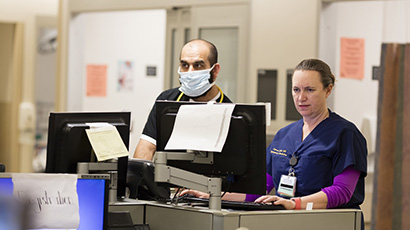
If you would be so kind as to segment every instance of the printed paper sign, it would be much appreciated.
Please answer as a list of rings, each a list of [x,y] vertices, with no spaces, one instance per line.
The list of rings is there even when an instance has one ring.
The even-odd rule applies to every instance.
[[[107,65],[87,65],[86,82],[86,95],[90,97],[105,97],[107,94]]]
[[[86,130],[89,139],[93,149],[97,157],[98,161],[102,161],[119,157],[129,156],[129,153],[116,128],[116,127],[107,123],[86,123],[91,128]]]
[[[164,150],[181,150],[185,149],[192,150],[221,152],[226,140],[230,124],[231,116],[235,106],[235,104],[220,104],[216,105],[210,104],[205,105],[181,105],[178,111],[173,131],[169,140]]]
[[[13,196],[24,203],[27,208],[27,210],[29,229],[53,228],[56,229],[77,229],[80,221],[79,212],[79,208],[77,190],[77,175],[61,174],[43,174],[39,173],[33,174],[18,173],[12,175],[12,180],[14,185]]]
[[[133,89],[133,85],[134,73],[133,66],[134,66],[132,61],[120,61],[118,62],[119,66],[118,77],[118,82],[117,87],[118,91],[132,91]]]
[[[343,78],[364,79],[364,61],[365,43],[365,39],[345,38],[341,38],[341,46],[340,69],[340,76]]]

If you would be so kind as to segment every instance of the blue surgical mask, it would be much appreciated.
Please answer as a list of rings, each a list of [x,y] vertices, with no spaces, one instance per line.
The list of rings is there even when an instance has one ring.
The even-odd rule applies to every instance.
[[[209,69],[186,72],[180,72],[180,68],[179,67],[178,72],[180,76],[179,80],[181,84],[179,90],[185,94],[190,97],[197,97],[201,95],[210,89],[215,83],[216,82],[210,83],[209,80],[211,76],[210,73],[214,67],[214,65]]]

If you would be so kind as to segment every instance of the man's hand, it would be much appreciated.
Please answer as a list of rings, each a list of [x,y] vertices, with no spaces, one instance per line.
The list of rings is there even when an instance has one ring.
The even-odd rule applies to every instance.
[[[196,197],[201,198],[205,198],[209,199],[209,194],[207,193],[202,192],[195,190],[194,190],[187,189],[183,191],[177,196],[181,196],[187,194],[191,194],[195,196]]]

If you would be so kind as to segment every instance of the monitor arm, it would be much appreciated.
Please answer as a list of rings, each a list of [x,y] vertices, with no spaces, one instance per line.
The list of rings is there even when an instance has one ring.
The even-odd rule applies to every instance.
[[[209,208],[215,210],[221,210],[221,195],[222,179],[218,178],[208,177],[177,168],[171,166],[167,166],[167,160],[190,160],[194,161],[197,157],[196,153],[188,152],[156,152],[154,157],[155,169],[155,181],[160,182],[166,182],[177,185],[201,191],[210,194],[209,199]]]

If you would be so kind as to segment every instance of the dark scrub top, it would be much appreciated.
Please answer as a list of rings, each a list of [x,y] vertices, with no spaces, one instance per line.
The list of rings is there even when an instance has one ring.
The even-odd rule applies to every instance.
[[[302,135],[303,121],[302,119],[285,127],[278,131],[269,147],[267,149],[267,173],[272,176],[274,187],[278,188],[279,182],[282,175],[288,175],[290,167],[289,160],[294,152],[299,161],[294,168],[297,179],[295,196],[298,197],[320,192],[322,188],[333,185],[333,178],[342,172],[346,168],[351,165],[357,170],[362,171],[351,199],[348,203],[337,208],[359,208],[359,205],[363,203],[364,197],[364,178],[367,174],[367,149],[366,140],[354,124],[329,110],[329,117],[316,126],[314,130],[302,142]]]
[[[150,137],[156,140],[156,105],[154,104],[144,128],[142,134]],[[191,98],[183,94],[181,98],[181,91],[177,90],[180,88],[172,88],[174,89],[170,89],[163,92],[158,96],[156,100],[185,101],[189,101]],[[220,89],[220,97],[215,101],[217,102],[228,103],[232,103],[232,102]]]

